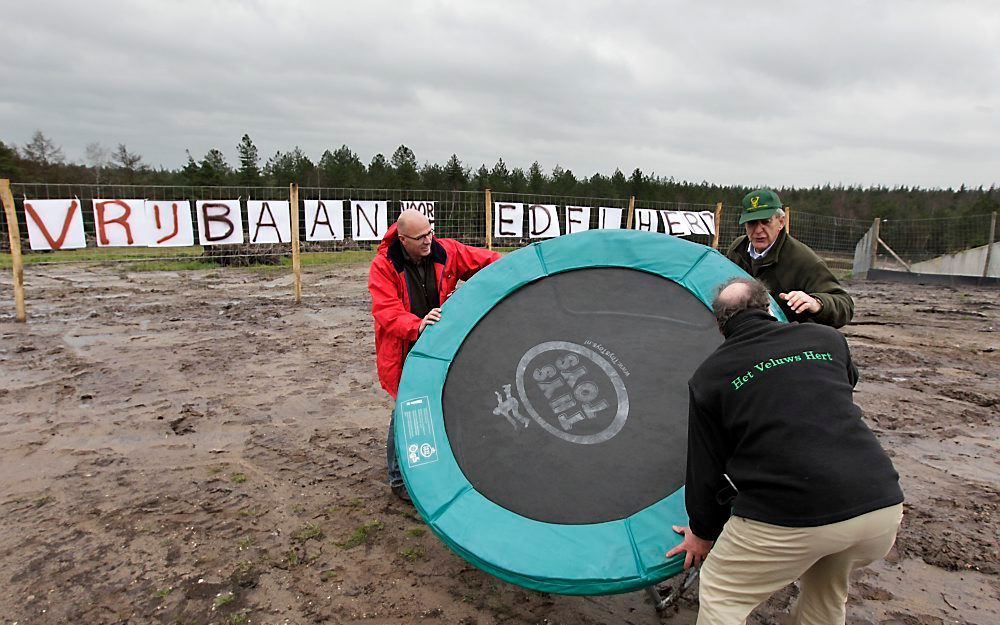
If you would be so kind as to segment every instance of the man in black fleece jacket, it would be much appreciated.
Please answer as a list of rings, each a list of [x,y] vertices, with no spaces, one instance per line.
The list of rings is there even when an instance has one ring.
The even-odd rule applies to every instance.
[[[869,428],[862,422],[860,408],[853,403],[853,388],[859,378],[846,341],[838,331],[816,324],[780,324],[770,314],[766,287],[758,281],[739,278],[725,283],[712,305],[725,341],[696,371],[689,382],[689,421],[686,498],[690,527],[673,527],[685,539],[666,556],[685,553],[685,568],[706,559],[701,572],[699,625],[734,625],[742,622],[759,603],[792,581],[800,579],[801,593],[793,615],[795,624],[843,624],[850,571],[883,557],[893,545],[902,514],[903,496],[894,467]]]

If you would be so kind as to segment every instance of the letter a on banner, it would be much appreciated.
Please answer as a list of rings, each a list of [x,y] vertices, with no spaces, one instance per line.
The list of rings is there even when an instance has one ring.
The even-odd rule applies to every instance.
[[[351,200],[352,212],[352,239],[360,241],[380,241],[388,230],[387,217],[388,201],[355,201]]]
[[[555,205],[543,205],[533,204],[528,206],[529,218],[529,234],[530,238],[552,238],[561,235],[559,224],[557,208]]]
[[[512,203],[494,202],[494,238],[519,238],[523,237],[523,221],[524,207],[523,203]]]
[[[149,237],[148,246],[155,247],[191,246],[194,242],[190,202],[186,200],[166,201],[147,201],[145,203],[145,214]]]
[[[144,209],[145,201],[136,199],[127,200],[115,199],[93,199],[95,228],[98,247],[139,246],[146,246],[148,240]]]
[[[290,206],[288,201],[247,201],[249,233],[251,243],[286,243],[291,241],[290,216]]]
[[[80,202],[76,199],[66,199],[64,200],[32,200],[24,202],[29,243],[32,250],[44,250],[77,249],[86,247],[86,242]]]
[[[305,200],[304,205],[307,241],[321,241],[344,240],[343,200]]]
[[[240,244],[244,243],[243,228],[240,201],[236,200],[214,200],[210,201],[200,200],[196,201],[196,212],[198,224],[199,239],[202,245],[233,244]]]
[[[589,230],[590,228],[591,207],[579,206],[570,206],[566,205],[566,221],[565,230],[567,234]]]

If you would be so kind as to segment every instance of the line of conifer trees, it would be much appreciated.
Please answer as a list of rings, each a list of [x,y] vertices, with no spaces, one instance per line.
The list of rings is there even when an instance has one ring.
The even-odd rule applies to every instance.
[[[177,169],[154,168],[146,164],[141,154],[120,143],[113,149],[94,142],[86,146],[84,163],[68,162],[59,146],[39,129],[23,147],[0,142],[0,176],[18,182],[208,186],[286,186],[293,181],[302,186],[369,189],[456,190],[477,191],[489,188],[494,191],[581,198],[625,198],[633,195],[641,200],[713,205],[719,201],[736,206],[749,188],[683,181],[644,172],[637,166],[627,177],[619,168],[609,174],[579,175],[557,164],[548,172],[536,161],[526,169],[508,166],[501,157],[491,168],[482,163],[475,169],[452,154],[445,164],[419,162],[412,149],[400,144],[389,158],[377,153],[367,165],[346,145],[324,151],[315,162],[297,146],[287,151],[278,151],[264,161],[248,133],[236,145],[236,161],[231,165],[222,150],[213,148],[198,160],[188,152],[185,164]],[[1000,190],[994,185],[989,188],[923,189],[916,187],[849,187],[825,185],[808,188],[777,188],[784,203],[804,212],[865,220],[875,217],[902,219],[980,215],[1000,210]]]

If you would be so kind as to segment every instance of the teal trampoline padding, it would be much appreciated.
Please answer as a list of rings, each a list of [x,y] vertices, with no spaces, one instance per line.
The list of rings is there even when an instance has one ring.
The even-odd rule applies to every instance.
[[[506,581],[537,591],[577,595],[598,595],[632,591],[658,583],[683,571],[683,556],[665,560],[664,553],[681,541],[670,526],[687,524],[683,487],[625,519],[599,523],[570,525],[541,522],[516,514],[482,496],[464,475],[449,444],[444,421],[442,392],[453,358],[472,329],[498,303],[523,286],[548,276],[574,270],[601,267],[636,269],[675,281],[708,307],[717,286],[728,279],[748,275],[714,249],[663,234],[623,230],[595,230],[551,239],[522,248],[479,272],[443,305],[441,321],[425,330],[405,361],[396,407],[396,445],[403,476],[417,510],[431,528],[452,550],[474,565]],[[771,305],[783,322],[778,305]]]

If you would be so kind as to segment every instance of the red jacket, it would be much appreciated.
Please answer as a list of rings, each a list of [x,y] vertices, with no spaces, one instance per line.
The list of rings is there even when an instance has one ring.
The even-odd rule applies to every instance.
[[[372,299],[372,312],[374,320],[377,371],[382,387],[395,399],[397,395],[404,360],[411,346],[418,338],[421,318],[410,312],[410,300],[403,265],[404,259],[402,245],[398,238],[396,225],[394,223],[385,234],[370,268],[368,286]],[[467,280],[479,270],[500,258],[498,253],[465,245],[453,239],[435,238],[432,243],[430,255],[434,265],[438,293],[442,304],[455,289],[459,280]]]

